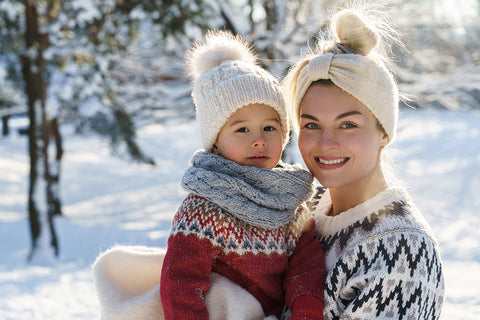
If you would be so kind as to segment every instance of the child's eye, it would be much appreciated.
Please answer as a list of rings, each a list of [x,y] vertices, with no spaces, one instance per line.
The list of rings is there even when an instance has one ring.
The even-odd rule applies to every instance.
[[[274,131],[277,129],[275,127],[271,126],[267,126],[262,130],[267,131]]]
[[[341,126],[341,128],[346,129],[356,128],[357,127],[354,123],[346,122],[347,123],[343,123]]]
[[[237,129],[236,132],[248,132],[248,129],[245,127],[244,127]]]

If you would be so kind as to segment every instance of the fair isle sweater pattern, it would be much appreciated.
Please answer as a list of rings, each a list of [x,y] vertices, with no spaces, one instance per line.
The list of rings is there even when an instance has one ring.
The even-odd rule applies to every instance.
[[[222,252],[226,254],[234,252],[239,255],[243,255],[248,252],[255,255],[262,253],[269,255],[275,252],[286,257],[290,256],[294,250],[306,223],[308,214],[305,208],[300,206],[297,210],[293,220],[288,224],[283,227],[275,229],[268,229],[252,226],[228,214],[224,213],[222,209],[215,204],[197,195],[191,194],[186,197],[172,223],[171,236],[181,233],[185,235],[193,234],[199,239],[208,239],[213,246],[221,248]]]
[[[392,188],[382,192],[366,202],[335,217],[326,216],[330,208],[328,191],[319,202],[315,211],[318,235],[326,256],[327,277],[324,291],[325,297],[324,319],[439,319],[444,293],[444,285],[441,260],[436,242],[427,223],[404,191]]]
[[[320,244],[313,239],[314,231],[314,223],[310,214],[302,205],[297,209],[291,222],[277,229],[268,229],[253,226],[225,212],[218,206],[204,198],[191,193],[184,200],[178,209],[173,221],[161,277],[161,297],[166,319],[209,319],[208,312],[203,298],[210,285],[210,273],[214,272],[224,276],[245,289],[253,295],[262,306],[265,315],[279,315],[286,301],[294,301],[306,292],[314,292],[316,297],[321,296],[323,286],[317,284],[324,279],[323,266],[323,255]],[[283,288],[285,273],[294,275],[309,274],[294,284],[302,290],[291,290],[286,293]],[[290,268],[289,257],[295,258],[300,249],[312,253],[300,256],[312,261],[314,270],[309,263]],[[318,243],[318,248],[309,246]],[[307,242],[300,240],[311,239]]]

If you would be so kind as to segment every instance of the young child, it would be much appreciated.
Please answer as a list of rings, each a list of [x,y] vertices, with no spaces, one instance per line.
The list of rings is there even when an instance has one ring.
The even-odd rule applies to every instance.
[[[213,300],[207,295],[213,278],[218,284],[222,281],[243,288],[259,303],[265,316],[279,317],[285,304],[292,312],[290,319],[323,319],[323,286],[325,272],[323,252],[318,240],[314,240],[314,222],[302,204],[312,195],[312,178],[310,174],[299,166],[288,165],[280,161],[283,148],[287,142],[290,126],[280,86],[273,76],[256,64],[256,58],[245,41],[226,32],[209,32],[204,43],[195,45],[186,56],[189,74],[193,79],[193,97],[204,150],[195,153],[182,181],[183,188],[190,192],[179,207],[174,218],[161,273],[160,293],[165,319],[228,319],[223,303],[236,304],[240,307],[245,303],[236,297],[232,289],[230,300]],[[235,319],[259,319],[253,315],[235,315]]]

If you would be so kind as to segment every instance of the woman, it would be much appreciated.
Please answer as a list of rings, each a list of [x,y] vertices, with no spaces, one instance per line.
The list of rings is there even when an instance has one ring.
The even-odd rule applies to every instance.
[[[444,286],[441,261],[437,244],[429,227],[405,190],[389,181],[382,155],[386,146],[394,139],[398,114],[399,93],[394,80],[380,51],[383,34],[375,28],[375,23],[354,10],[344,10],[331,19],[332,35],[327,35],[319,43],[316,53],[305,57],[291,69],[283,84],[299,134],[298,145],[306,166],[326,189],[313,209],[318,236],[325,253],[327,273],[324,294],[324,319],[438,319],[443,302]]]

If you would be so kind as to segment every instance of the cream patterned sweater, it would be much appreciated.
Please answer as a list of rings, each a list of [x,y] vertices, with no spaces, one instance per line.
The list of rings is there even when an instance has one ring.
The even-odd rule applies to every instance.
[[[334,217],[327,215],[332,205],[328,191],[324,193],[319,202],[315,205],[314,214],[317,225],[317,232],[325,253],[327,273],[324,294],[324,319],[438,319],[442,308],[444,293],[444,283],[441,260],[437,244],[427,223],[406,192],[400,189],[389,188],[361,204]]]

